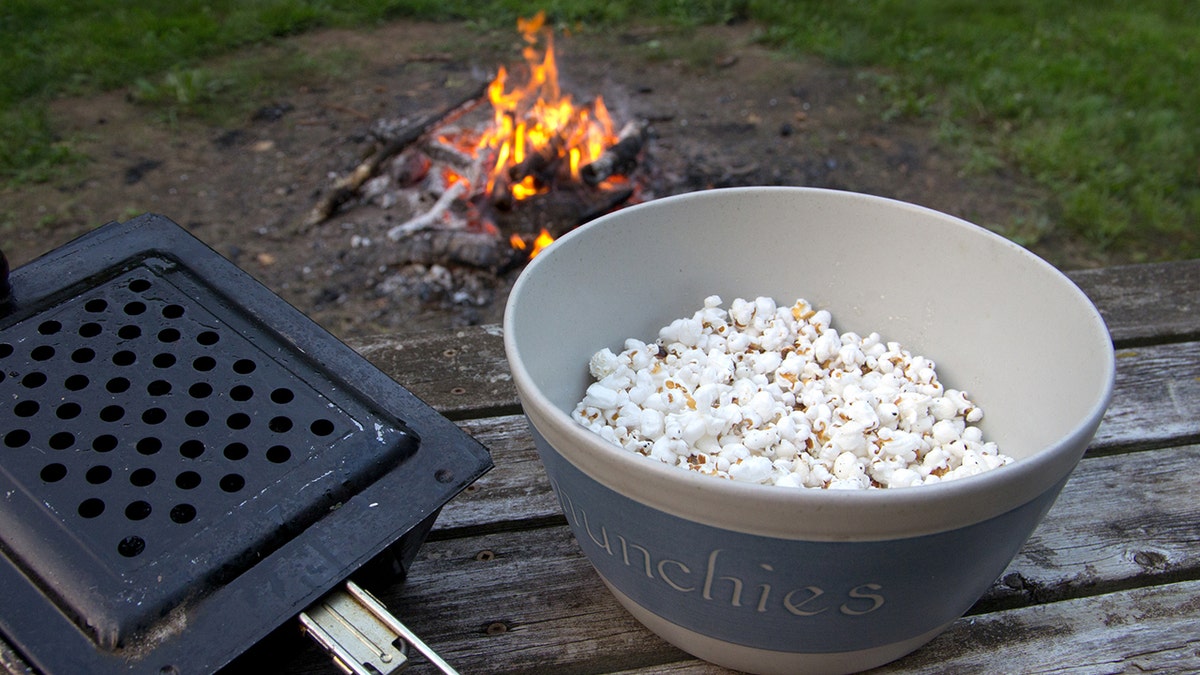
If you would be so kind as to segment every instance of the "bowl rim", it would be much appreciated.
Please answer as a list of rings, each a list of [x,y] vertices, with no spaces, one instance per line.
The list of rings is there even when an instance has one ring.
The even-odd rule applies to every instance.
[[[595,219],[567,233],[527,265],[511,289],[505,309],[502,328],[506,356],[526,417],[557,453],[595,481],[634,500],[680,517],[728,529],[791,539],[836,540],[884,540],[938,532],[965,526],[999,515],[1028,502],[1061,483],[1079,461],[1111,401],[1115,380],[1115,357],[1106,324],[1092,302],[1070,278],[1038,256],[1002,236],[960,218],[916,204],[869,194],[824,188],[776,186],[711,189],[678,194],[634,205]],[[813,195],[850,200],[865,200],[918,211],[971,228],[1017,250],[1031,264],[1048,268],[1060,282],[1065,282],[1089,309],[1092,331],[1102,331],[1107,343],[1102,386],[1085,414],[1058,440],[1003,468],[949,481],[905,488],[862,490],[795,489],[718,479],[649,460],[612,444],[577,423],[542,392],[523,363],[520,346],[516,342],[515,315],[525,286],[536,282],[537,270],[555,255],[556,245],[573,241],[617,218],[625,219],[647,209],[664,209],[683,201],[749,194],[771,195],[785,192],[800,196]],[[751,524],[722,510],[738,503],[754,505],[781,518],[764,517]],[[797,537],[794,523],[779,522],[785,515],[828,516],[829,523],[814,523],[803,537]],[[886,513],[887,526],[874,527],[871,523]],[[639,481],[619,481],[631,473],[639,473]],[[953,510],[939,518],[928,518],[935,511]],[[675,505],[682,501],[697,508],[681,509]],[[846,530],[845,523],[855,523],[853,531]]]

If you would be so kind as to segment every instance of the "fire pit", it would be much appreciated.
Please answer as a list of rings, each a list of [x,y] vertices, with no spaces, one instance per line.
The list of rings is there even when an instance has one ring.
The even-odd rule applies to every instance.
[[[474,267],[501,273],[525,262],[568,230],[617,208],[643,199],[637,171],[649,135],[645,122],[629,121],[618,129],[602,97],[579,103],[560,89],[551,31],[540,14],[517,24],[525,41],[523,78],[510,77],[507,68],[500,67],[495,78],[446,109],[416,121],[379,120],[372,127],[378,148],[355,169],[338,179],[313,210],[308,224],[318,225],[361,204],[411,212],[411,216],[387,229],[385,245],[393,247],[396,263]]]

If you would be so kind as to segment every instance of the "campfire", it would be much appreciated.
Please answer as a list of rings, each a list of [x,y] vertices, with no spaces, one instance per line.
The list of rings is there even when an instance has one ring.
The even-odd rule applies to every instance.
[[[387,229],[385,245],[394,247],[397,261],[429,266],[468,266],[500,273],[524,263],[564,233],[593,218],[642,198],[636,174],[646,143],[646,125],[633,120],[618,128],[601,96],[581,102],[560,90],[552,33],[541,14],[517,23],[525,44],[522,64],[512,73],[500,66],[493,79],[451,106],[414,122],[378,121],[371,131],[379,143],[373,153],[350,173],[339,178],[313,211],[309,224],[318,224],[366,203],[413,214]]]

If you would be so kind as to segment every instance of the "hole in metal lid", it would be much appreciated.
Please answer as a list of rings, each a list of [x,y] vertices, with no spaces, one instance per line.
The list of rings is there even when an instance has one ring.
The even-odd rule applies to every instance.
[[[117,438],[110,434],[103,434],[93,439],[92,445],[92,449],[101,453],[109,452],[116,448],[119,442]]]
[[[130,483],[135,486],[140,487],[146,487],[152,484],[156,477],[155,472],[151,469],[143,467],[133,471],[130,475]]]
[[[127,391],[131,385],[130,380],[124,377],[114,377],[107,382],[105,386],[106,390],[115,394]]]
[[[61,431],[54,434],[50,437],[49,444],[52,449],[59,450],[65,450],[71,448],[75,442],[75,437],[73,433],[66,431]]]
[[[106,422],[116,422],[122,419],[125,415],[125,411],[123,407],[118,405],[110,405],[103,408],[100,412],[100,419]]]
[[[146,543],[140,536],[128,536],[120,541],[117,547],[118,552],[123,556],[132,558],[141,554],[146,549]]]
[[[137,353],[130,350],[121,350],[114,354],[111,359],[113,364],[119,366],[130,366],[137,362]]]
[[[190,490],[199,486],[202,481],[200,474],[194,471],[185,471],[176,476],[175,483],[177,487],[184,490]]]
[[[314,435],[322,437],[327,436],[333,433],[335,429],[334,425],[330,420],[324,419],[318,419],[313,421],[310,426],[310,430]]]
[[[25,418],[35,416],[40,409],[40,405],[37,401],[29,400],[24,400],[18,402],[13,408],[13,412],[16,416]]]
[[[287,446],[279,445],[275,445],[268,449],[266,453],[266,456],[269,461],[273,463],[280,464],[287,462],[291,457],[291,451]]]
[[[36,371],[25,374],[20,381],[23,386],[32,389],[43,386],[47,381],[47,376],[41,372]]]
[[[79,391],[87,387],[90,383],[89,377],[79,374],[75,374],[68,377],[64,382],[64,387],[71,391]]]
[[[125,510],[125,514],[126,518],[132,521],[139,521],[149,517],[152,512],[152,508],[150,504],[143,500],[138,500],[128,504]]]
[[[234,442],[229,444],[224,448],[223,453],[224,457],[232,461],[240,461],[249,455],[249,448],[244,443],[238,442]]]
[[[81,517],[89,519],[95,518],[101,515],[105,509],[105,503],[99,498],[91,497],[83,500],[79,505],[77,511]]]
[[[70,401],[60,404],[55,412],[56,416],[60,419],[65,420],[70,420],[76,418],[81,414],[82,410],[81,406],[77,403]]]
[[[182,457],[189,459],[196,459],[203,455],[205,448],[204,442],[197,439],[189,439],[180,444],[179,452]]]
[[[236,492],[242,489],[245,485],[245,478],[239,474],[228,474],[221,477],[218,483],[221,489],[227,492]]]
[[[41,479],[48,483],[60,481],[66,477],[68,472],[67,467],[60,463],[55,462],[47,465],[43,468],[40,474]]]
[[[190,504],[183,503],[175,505],[170,511],[169,516],[172,521],[179,524],[185,524],[194,520],[197,514],[196,508]]]
[[[137,452],[143,455],[153,455],[162,449],[162,442],[159,438],[153,437],[143,437],[137,441],[136,446]]]
[[[6,446],[12,448],[17,448],[22,447],[28,443],[31,439],[31,435],[26,429],[13,429],[6,433],[4,440]]]

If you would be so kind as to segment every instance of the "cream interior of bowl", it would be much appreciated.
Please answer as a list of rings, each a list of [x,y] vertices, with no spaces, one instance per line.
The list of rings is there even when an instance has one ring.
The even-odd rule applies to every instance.
[[[727,304],[735,297],[772,296],[782,304],[802,297],[833,314],[836,329],[877,333],[935,361],[943,384],[966,391],[985,411],[984,433],[1007,453],[1027,462],[1037,453],[1090,438],[1110,398],[1113,374],[1111,342],[1101,317],[1079,289],[1056,269],[1010,241],[961,220],[907,203],[844,192],[801,188],[741,188],[695,193],[654,201],[606,216],[564,236],[528,266],[512,292],[505,320],[506,342],[526,411],[545,405],[555,410],[533,410],[530,418],[553,424],[556,448],[578,465],[584,446],[595,448],[586,431],[563,426],[590,381],[586,365],[593,352],[606,346],[618,351],[627,337],[654,340],[661,325],[699,310],[706,295],[719,294]],[[1060,472],[1062,462],[1077,462],[1081,447],[1073,455],[1046,458],[1047,465],[1007,473],[1014,486],[1021,480],[1016,473]]]

